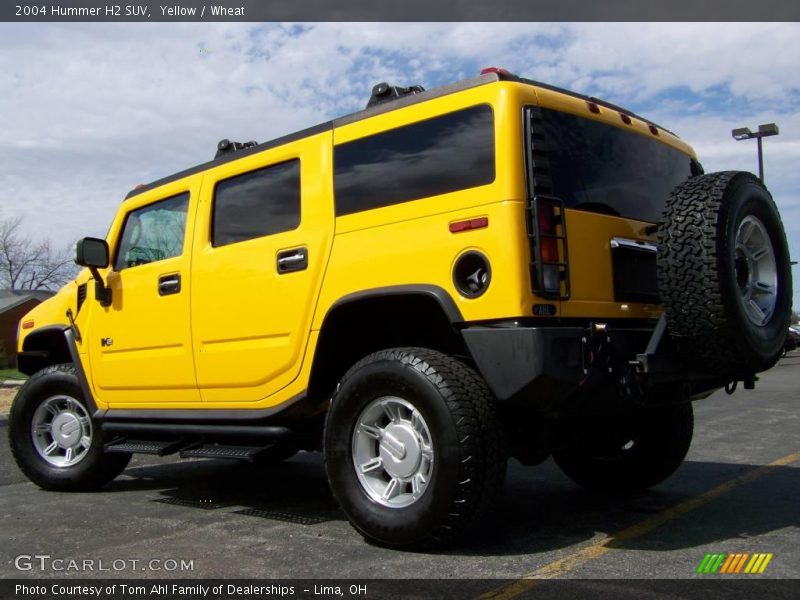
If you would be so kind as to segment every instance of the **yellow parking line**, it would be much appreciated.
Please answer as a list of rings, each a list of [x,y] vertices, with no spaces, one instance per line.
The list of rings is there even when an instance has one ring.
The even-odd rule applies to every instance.
[[[481,600],[510,600],[536,585],[536,579],[557,578],[588,562],[599,558],[624,542],[643,536],[666,523],[700,507],[740,486],[766,475],[776,468],[790,464],[800,460],[800,453],[793,453],[725,482],[703,493],[644,520],[617,533],[585,546],[579,550],[560,559],[547,564],[525,575],[521,579],[481,596]]]

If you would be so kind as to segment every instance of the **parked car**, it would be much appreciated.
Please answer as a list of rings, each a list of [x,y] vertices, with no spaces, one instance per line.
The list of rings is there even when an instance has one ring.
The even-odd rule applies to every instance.
[[[788,329],[788,333],[784,345],[782,355],[783,356],[796,349],[800,346],[800,326],[790,326]]]

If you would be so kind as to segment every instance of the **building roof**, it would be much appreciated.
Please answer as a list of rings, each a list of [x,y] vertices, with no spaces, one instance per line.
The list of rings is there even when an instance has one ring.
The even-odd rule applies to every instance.
[[[22,290],[0,289],[0,314],[12,309],[30,300],[35,300],[41,302],[53,296],[55,292],[44,290]]]

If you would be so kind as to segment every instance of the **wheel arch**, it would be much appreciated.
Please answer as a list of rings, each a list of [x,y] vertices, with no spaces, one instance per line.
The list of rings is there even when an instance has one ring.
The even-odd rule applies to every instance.
[[[22,351],[17,355],[18,370],[30,376],[49,366],[60,364],[70,363],[74,365],[85,400],[92,411],[96,413],[97,407],[82,364],[72,329],[66,325],[50,325],[36,330],[27,335],[24,341]]]
[[[464,319],[451,296],[442,288],[432,285],[421,284],[378,288],[357,292],[341,298],[331,306],[324,318],[317,343],[308,388],[309,398],[327,399],[343,375],[355,362],[373,352],[393,347],[408,346],[421,346],[452,354],[470,355],[456,326]]]

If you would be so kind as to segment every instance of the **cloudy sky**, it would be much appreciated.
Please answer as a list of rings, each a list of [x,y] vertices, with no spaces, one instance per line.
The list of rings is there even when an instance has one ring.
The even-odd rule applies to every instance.
[[[499,65],[521,75],[601,97],[627,107],[671,129],[695,147],[707,171],[738,169],[756,171],[755,142],[734,142],[730,129],[777,121],[782,135],[765,141],[766,181],[779,205],[795,259],[800,253],[800,24],[573,23],[345,24],[168,23],[0,24],[0,218],[23,215],[25,229],[32,237],[45,236],[65,245],[84,235],[103,235],[122,198],[137,182],[147,182],[211,158],[219,138],[264,141],[362,108],[374,83],[385,80],[403,85],[420,83],[428,88],[478,74],[483,66]],[[795,266],[795,305],[800,307],[800,270]]]

